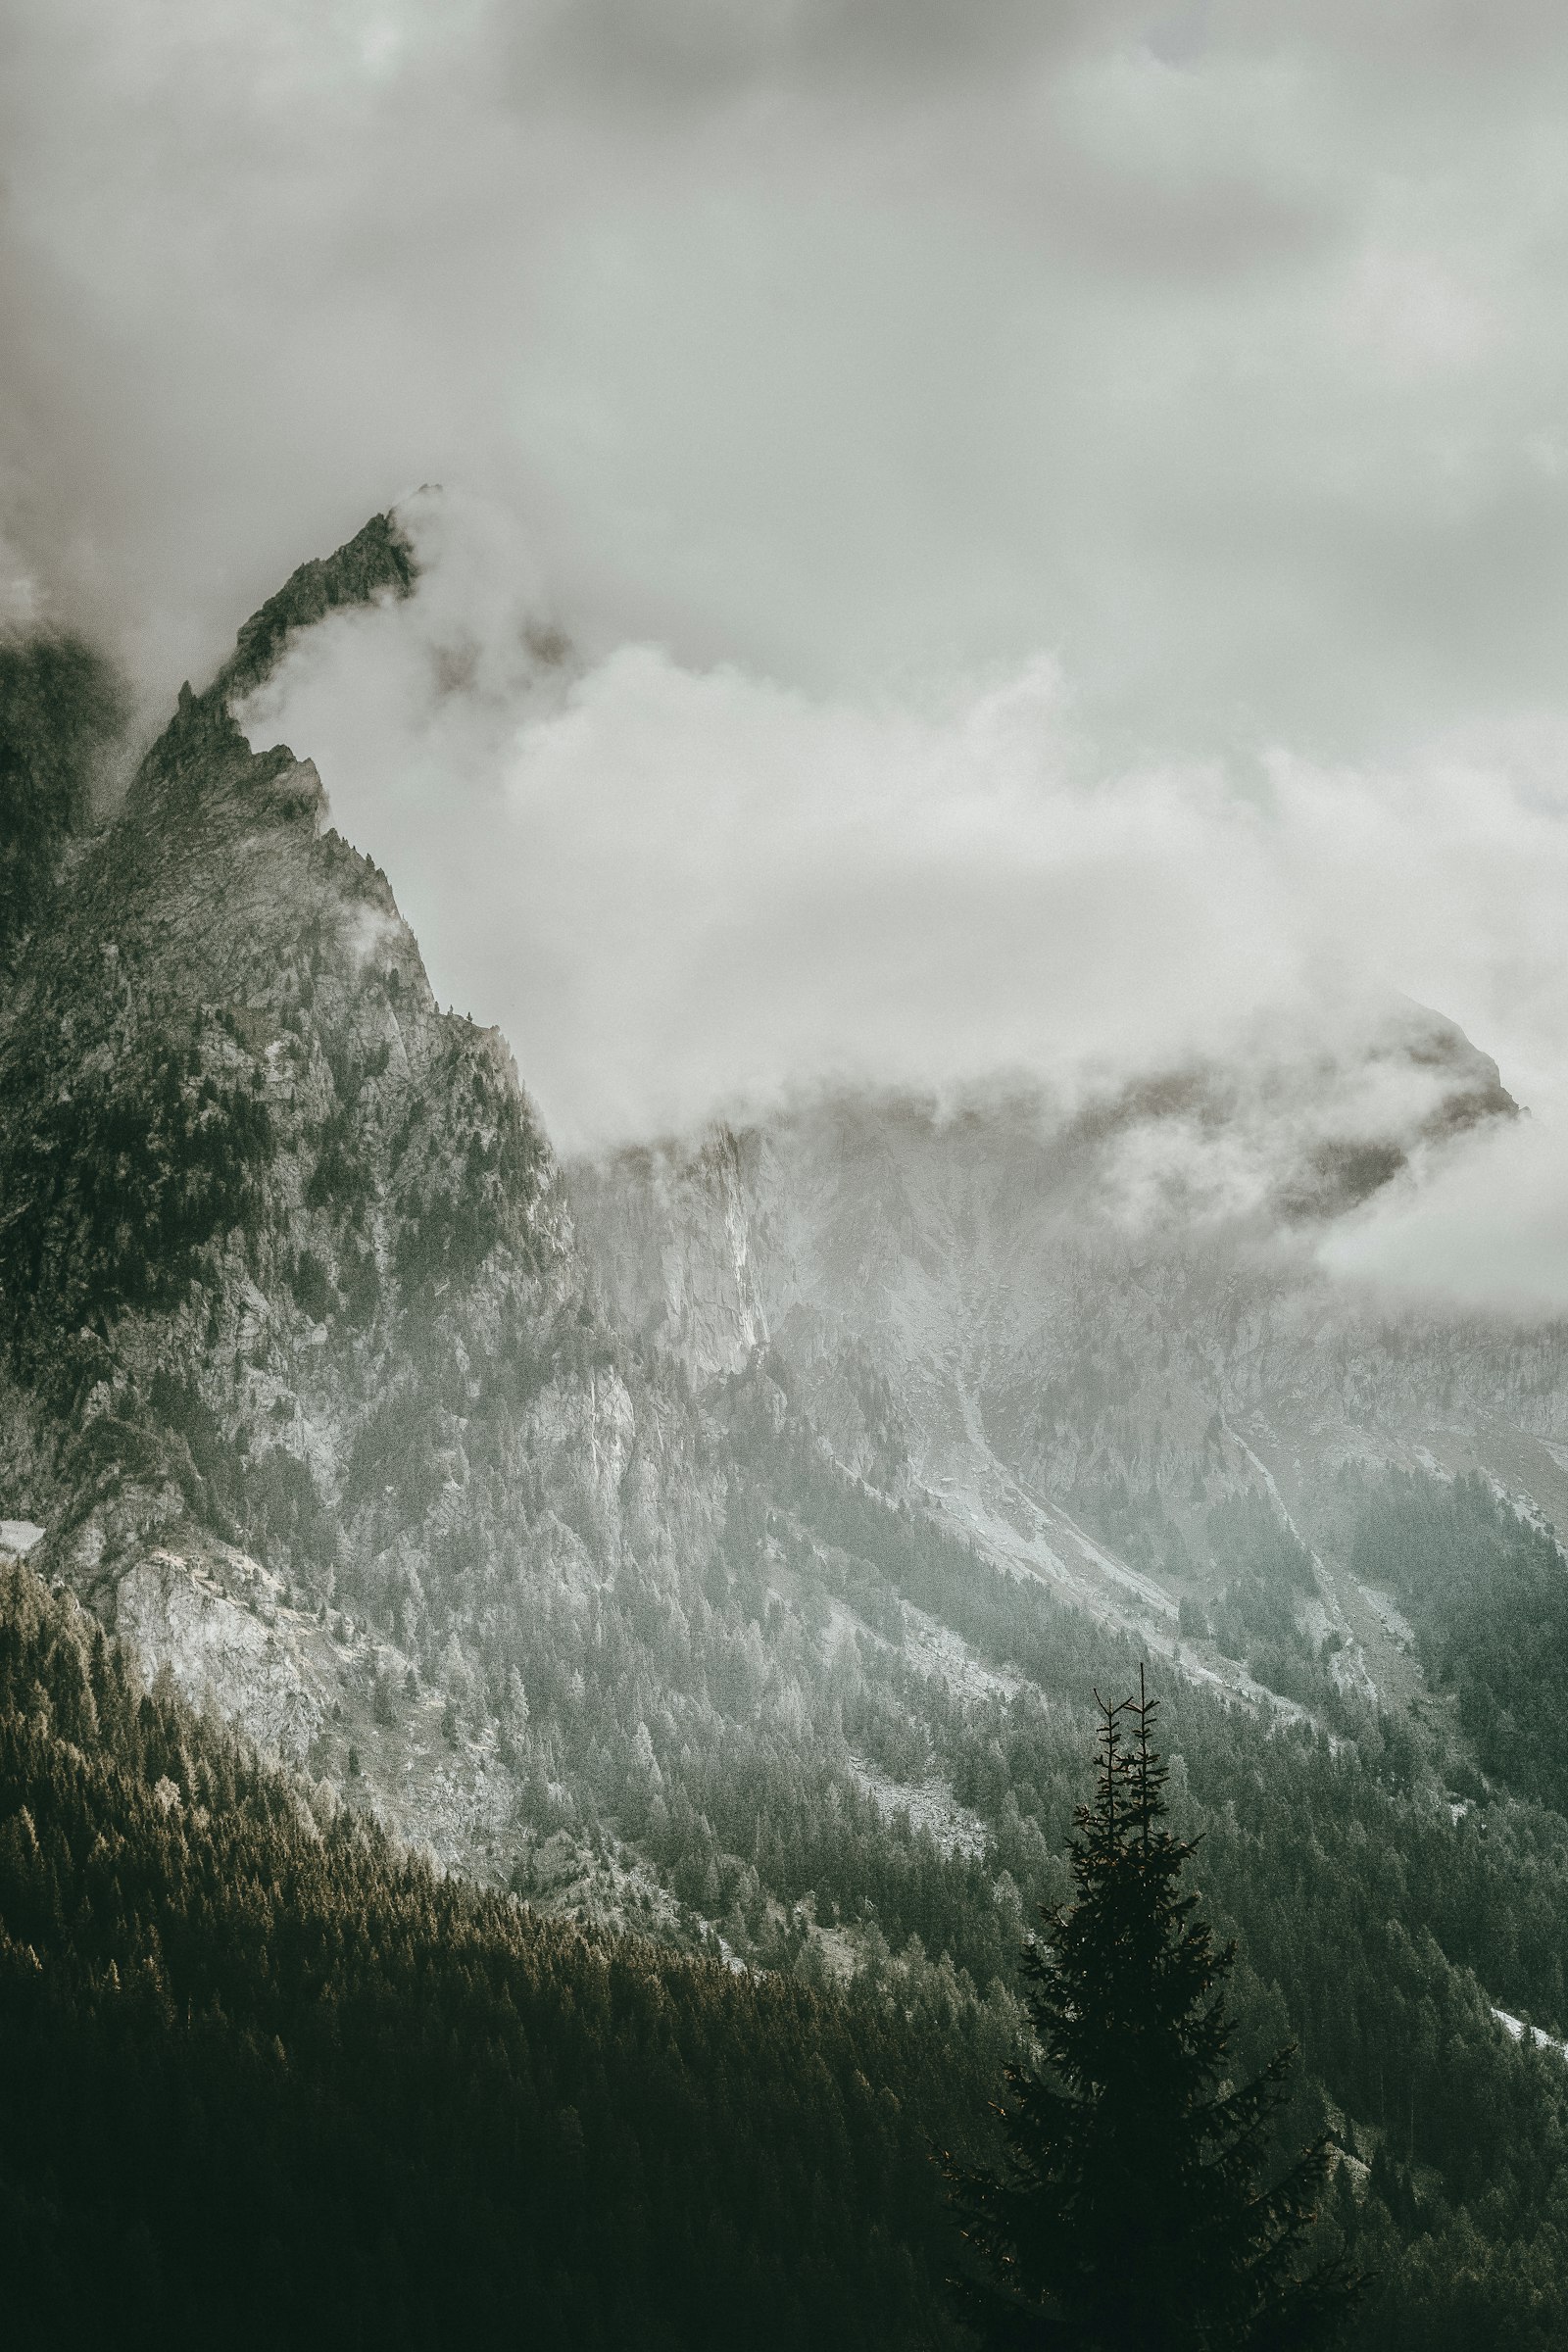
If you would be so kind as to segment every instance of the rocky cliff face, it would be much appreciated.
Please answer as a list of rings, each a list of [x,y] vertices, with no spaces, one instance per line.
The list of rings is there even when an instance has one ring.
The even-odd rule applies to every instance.
[[[298,629],[337,605],[408,595],[414,566],[392,517],[379,517],[328,562],[307,564],[241,633],[236,653],[205,694],[190,694],[142,762],[123,806],[42,915],[0,1013],[0,1510],[49,1528],[40,1562],[72,1580],[197,1697],[219,1700],[265,1744],[303,1758],[342,1720],[377,1748],[356,1667],[345,1690],[306,1621],[328,1609],[350,1645],[393,1644],[399,1690],[411,1665],[441,1692],[482,1682],[480,1626],[525,1613],[528,1588],[591,1587],[633,1543],[655,1555],[712,1495],[691,1465],[691,1411],[667,1377],[650,1382],[597,1322],[555,1158],[500,1036],[441,1011],[384,875],[331,829],[318,772],[284,747],[253,751],[229,713]]]
[[[616,1310],[688,1364],[694,1378],[766,1337],[774,1358],[842,1461],[885,1492],[933,1506],[999,1559],[1053,1578],[1098,1606],[1159,1626],[1205,1556],[1203,1514],[1223,1494],[1255,1486],[1325,1542],[1343,1463],[1479,1468],[1568,1525],[1568,1328],[1377,1310],[1328,1283],[1309,1247],[1325,1222],[1446,1134],[1515,1111],[1494,1065],[1439,1018],[1401,1007],[1363,1050],[1386,1063],[1373,1095],[1378,1118],[1335,1127],[1362,1081],[1347,1071],[1317,1089],[1267,1072],[1247,1097],[1210,1076],[1131,1090],[1069,1119],[1041,1097],[977,1103],[955,1115],[909,1100],[834,1099],[685,1153],[675,1147],[570,1172],[579,1224]],[[1223,1160],[1231,1195],[1172,1201],[1128,1196],[1150,1171],[1185,1168],[1191,1192]],[[1269,1092],[1293,1106],[1284,1140],[1263,1116]],[[684,1300],[696,1295],[711,1305],[695,1347]]]

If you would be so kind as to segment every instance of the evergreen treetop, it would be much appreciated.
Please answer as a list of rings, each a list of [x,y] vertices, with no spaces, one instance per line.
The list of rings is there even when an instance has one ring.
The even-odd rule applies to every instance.
[[[1328,2342],[1354,2297],[1354,2283],[1337,2269],[1298,2267],[1329,2159],[1326,2141],[1302,2152],[1272,2186],[1260,2186],[1269,2132],[1295,2052],[1287,2046],[1240,2089],[1229,2082],[1225,1985],[1236,1948],[1217,1945],[1181,1877],[1196,1848],[1165,1825],[1165,1770],[1152,1740],[1157,1701],[1147,1694],[1141,1670],[1138,1697],[1101,1708],[1096,1801],[1077,1808],[1069,1854],[1077,1900],[1048,1923],[1049,1941],[1026,1944],[1022,1963],[1040,2061],[1010,2065],[1000,2117],[1008,2150],[1003,2173],[949,2170],[965,2239],[985,2265],[956,2283],[991,2343],[1051,2347],[1139,2346],[1142,2352],[1286,2352]]]

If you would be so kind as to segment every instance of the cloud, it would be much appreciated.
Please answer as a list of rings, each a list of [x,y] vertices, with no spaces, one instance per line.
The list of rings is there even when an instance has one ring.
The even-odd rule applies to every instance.
[[[487,511],[430,494],[402,510],[423,568],[408,603],[333,616],[304,636],[240,718],[257,743],[283,738],[317,759],[338,823],[387,867],[444,998],[504,1028],[560,1144],[577,1152],[775,1105],[823,1081],[957,1094],[998,1077],[1049,1088],[1059,1115],[1115,1144],[1106,1176],[1122,1213],[1291,1216],[1340,1208],[1403,1163],[1421,1199],[1449,1175],[1479,1213],[1461,1123],[1491,1114],[1495,1073],[1421,1002],[1458,1017],[1528,1100],[1551,1092],[1564,1046],[1568,802],[1559,739],[1511,740],[1487,760],[1444,747],[1401,766],[1336,768],[1276,755],[1239,778],[1214,761],[1105,766],[1051,659],[917,701],[812,696],[728,664],[698,670],[644,643],[585,661],[565,650],[525,540]],[[1335,1265],[1430,1289],[1437,1260],[1404,1190],[1381,1222],[1364,1219]],[[1527,1145],[1488,1146],[1493,1219],[1505,1218],[1514,1179],[1539,1198],[1540,1124]],[[1493,1263],[1477,1238],[1456,1278],[1485,1289]]]
[[[1568,1094],[1558,1086],[1532,1118],[1480,1134],[1422,1184],[1400,1186],[1329,1235],[1320,1249],[1321,1262],[1341,1281],[1418,1300],[1529,1317],[1568,1315]]]
[[[45,600],[39,582],[18,552],[0,535],[0,636],[28,633],[41,626],[46,616]]]
[[[1053,6],[937,0],[22,0],[7,13],[0,104],[8,174],[0,224],[0,518],[69,616],[111,632],[157,701],[207,665],[277,578],[415,481],[460,482],[522,514],[560,596],[600,644],[651,638],[702,671],[726,662],[828,699],[1057,656],[1108,752],[1201,758],[1285,740],[1325,759],[1393,751],[1505,709],[1555,709],[1568,581],[1561,253],[1568,19],[1528,0],[1487,10],[1180,0]]]

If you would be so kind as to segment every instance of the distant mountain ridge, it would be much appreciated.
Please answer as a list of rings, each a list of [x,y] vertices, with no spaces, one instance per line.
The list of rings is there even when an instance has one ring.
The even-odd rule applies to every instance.
[[[810,1461],[1195,1672],[1277,1707],[1234,1654],[1192,1638],[1227,1575],[1209,1555],[1210,1512],[1251,1493],[1327,1558],[1313,1608],[1347,1692],[1380,1689],[1383,1623],[1334,1564],[1334,1479],[1345,1464],[1479,1468],[1551,1513],[1568,1504],[1568,1356],[1561,1327],[1379,1319],[1326,1284],[1311,1263],[1311,1234],[1472,1126],[1516,1115],[1495,1065],[1448,1021],[1407,1004],[1229,1068],[1212,1063],[1123,1081],[1068,1110],[1020,1089],[943,1109],[908,1098],[828,1097],[743,1132],[562,1171],[501,1038],[436,1006],[416,945],[373,862],[328,825],[315,766],[283,747],[254,753],[232,716],[301,629],[416,591],[414,555],[393,514],[296,573],[242,630],[211,687],[182,697],[109,830],[79,857],[0,1009],[0,1506],[49,1528],[39,1560],[265,1743],[366,1791],[403,1833],[482,1873],[513,1868],[567,1799],[582,1806],[569,1757],[681,1711],[659,1692],[665,1667],[639,1667],[637,1714],[601,1735],[571,1714],[586,1687],[603,1607],[748,1642],[747,1611],[801,1607],[776,1532]],[[543,1675],[539,1653],[559,1640],[588,1663]],[[730,1669],[687,1667],[696,1705]]]
[[[1399,1073],[1402,1118],[1336,1135],[1334,1086],[1317,1127],[1298,1116],[1282,1156],[1256,1099],[1283,1093],[1289,1070],[1242,1086],[1210,1071],[1126,1088],[1075,1114],[1020,1090],[948,1109],[914,1098],[837,1095],[696,1145],[636,1150],[568,1170],[578,1224],[617,1318],[705,1379],[739,1370],[757,1348],[770,1349],[840,1459],[884,1491],[936,1510],[991,1551],[1131,1623],[1174,1617],[1201,1513],[1217,1495],[1253,1484],[1313,1526],[1342,1464],[1481,1468],[1568,1521],[1568,1329],[1474,1314],[1396,1311],[1330,1282],[1311,1253],[1316,1231],[1441,1140],[1517,1113],[1494,1063],[1441,1016],[1402,1006],[1365,1040],[1364,1056]],[[1156,1160],[1159,1130],[1180,1123],[1200,1148],[1174,1157],[1187,1193],[1127,1194]],[[1259,1139],[1250,1166],[1223,1166],[1229,1197],[1204,1193],[1202,1152],[1230,1150],[1225,1105]]]

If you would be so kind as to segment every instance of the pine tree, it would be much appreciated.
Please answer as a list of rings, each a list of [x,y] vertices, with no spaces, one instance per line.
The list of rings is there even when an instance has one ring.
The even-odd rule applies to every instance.
[[[1236,1949],[1218,1946],[1180,1879],[1196,1848],[1165,1827],[1164,1769],[1152,1740],[1156,1707],[1140,1674],[1139,1696],[1101,1711],[1096,1802],[1079,1808],[1069,1851],[1077,1900],[1048,1923],[1049,1941],[1026,1945],[1022,1965],[1041,2063],[1009,2066],[1001,2117],[1008,2157],[1001,2173],[947,2167],[963,2234],[978,2261],[955,2285],[991,2343],[1091,2352],[1112,2346],[1149,2352],[1285,2352],[1328,2343],[1354,2298],[1357,2284],[1339,2268],[1298,2268],[1329,2156],[1324,2141],[1303,2152],[1273,2186],[1260,2186],[1270,2123],[1283,2101],[1293,2050],[1282,2049],[1252,2082],[1238,2089],[1226,2081],[1228,2041],[1224,1989]]]

